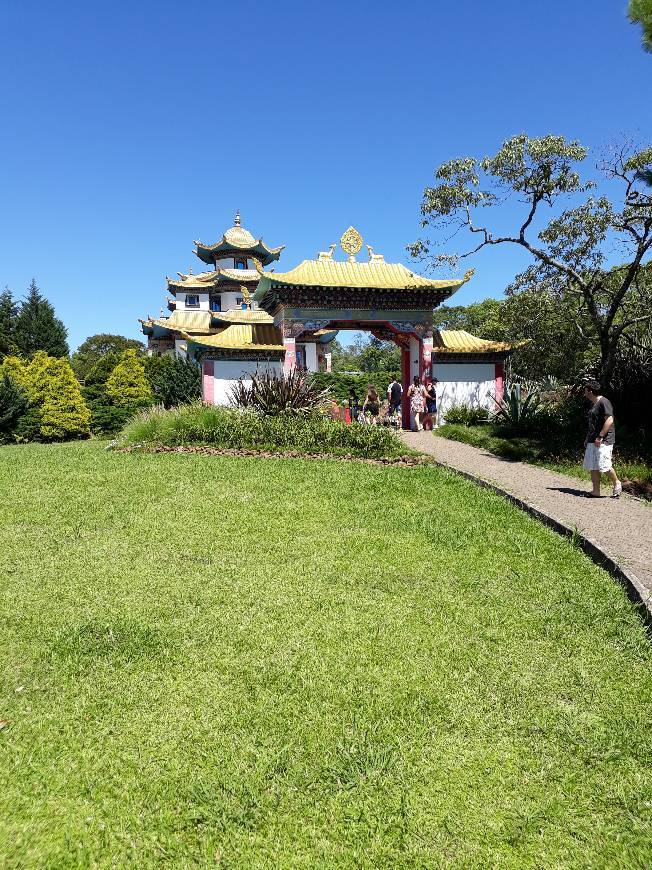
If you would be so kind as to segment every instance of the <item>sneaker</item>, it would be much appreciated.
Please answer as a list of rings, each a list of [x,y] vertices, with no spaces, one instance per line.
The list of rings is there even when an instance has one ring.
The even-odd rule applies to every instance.
[[[612,498],[618,498],[621,496],[622,492],[622,483],[621,481],[617,481],[613,488]]]

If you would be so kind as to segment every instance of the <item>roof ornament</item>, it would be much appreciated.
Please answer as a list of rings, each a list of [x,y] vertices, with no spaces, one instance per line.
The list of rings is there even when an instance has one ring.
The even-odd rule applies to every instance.
[[[363,242],[362,238],[358,231],[351,225],[341,236],[340,243],[343,251],[349,255],[348,260],[351,262],[355,262],[355,255],[361,250]]]
[[[369,245],[365,245],[368,251],[369,255],[369,261],[370,263],[374,262],[378,263],[379,262],[384,262],[384,255],[374,253],[374,249]]]
[[[336,243],[334,243],[329,246],[329,251],[319,251],[317,256],[318,261],[329,260],[333,260],[334,251],[336,247]]]
[[[239,208],[236,212],[234,220],[234,226],[240,227],[241,223],[241,218],[239,210]]]

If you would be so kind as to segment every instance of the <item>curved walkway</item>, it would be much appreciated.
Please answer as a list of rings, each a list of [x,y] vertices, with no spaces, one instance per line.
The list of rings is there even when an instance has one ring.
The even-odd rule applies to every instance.
[[[577,531],[600,550],[630,577],[623,578],[636,588],[635,596],[645,601],[648,611],[652,613],[652,507],[626,495],[617,500],[607,497],[600,499],[587,498],[588,482],[524,463],[505,460],[483,449],[435,436],[430,431],[418,432],[402,432],[401,436],[409,446],[432,456],[437,462],[468,475],[479,478],[513,496],[535,512]],[[603,494],[610,495],[611,488],[603,487]]]

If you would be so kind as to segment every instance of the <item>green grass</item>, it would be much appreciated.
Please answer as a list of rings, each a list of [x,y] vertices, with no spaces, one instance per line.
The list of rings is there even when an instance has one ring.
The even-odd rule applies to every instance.
[[[265,416],[232,408],[195,403],[168,410],[158,407],[150,408],[138,413],[119,436],[118,443],[120,447],[187,446],[201,445],[224,449],[248,449],[277,452],[298,451],[304,454],[327,454],[331,456],[352,456],[368,458],[395,458],[410,452],[394,432],[385,427],[368,425],[349,425],[315,413],[307,416],[293,415],[273,415]]]
[[[470,426],[447,424],[436,430],[436,435],[483,448],[507,459],[526,462],[544,467],[585,480],[590,480],[590,475],[582,466],[583,450],[581,443],[577,445],[576,460],[569,455],[555,455],[555,450],[560,446],[531,437],[507,437],[497,433],[492,425]],[[614,464],[621,479],[652,483],[652,466],[641,460],[634,460],[619,456],[617,443],[614,453]]]
[[[0,588],[2,699],[0,741],[0,866],[44,867],[418,868],[649,867],[652,863],[652,783],[651,778],[652,650],[636,613],[617,584],[570,545],[499,498],[437,467],[400,468],[338,463],[108,452],[95,443],[3,448],[0,452]]]

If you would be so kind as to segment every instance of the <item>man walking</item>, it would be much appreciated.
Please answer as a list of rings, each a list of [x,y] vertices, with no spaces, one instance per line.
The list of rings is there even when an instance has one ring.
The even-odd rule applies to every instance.
[[[392,415],[397,413],[401,407],[402,393],[402,385],[395,379],[392,380],[387,389],[387,393],[389,408],[389,414]]]
[[[591,472],[592,484],[592,492],[587,495],[591,497],[601,497],[600,485],[602,473],[606,473],[613,484],[612,498],[618,498],[622,492],[622,484],[612,466],[612,454],[615,441],[615,430],[612,403],[600,394],[601,386],[597,381],[592,380],[585,383],[585,396],[592,403],[588,415],[588,430],[585,443],[584,468]]]

